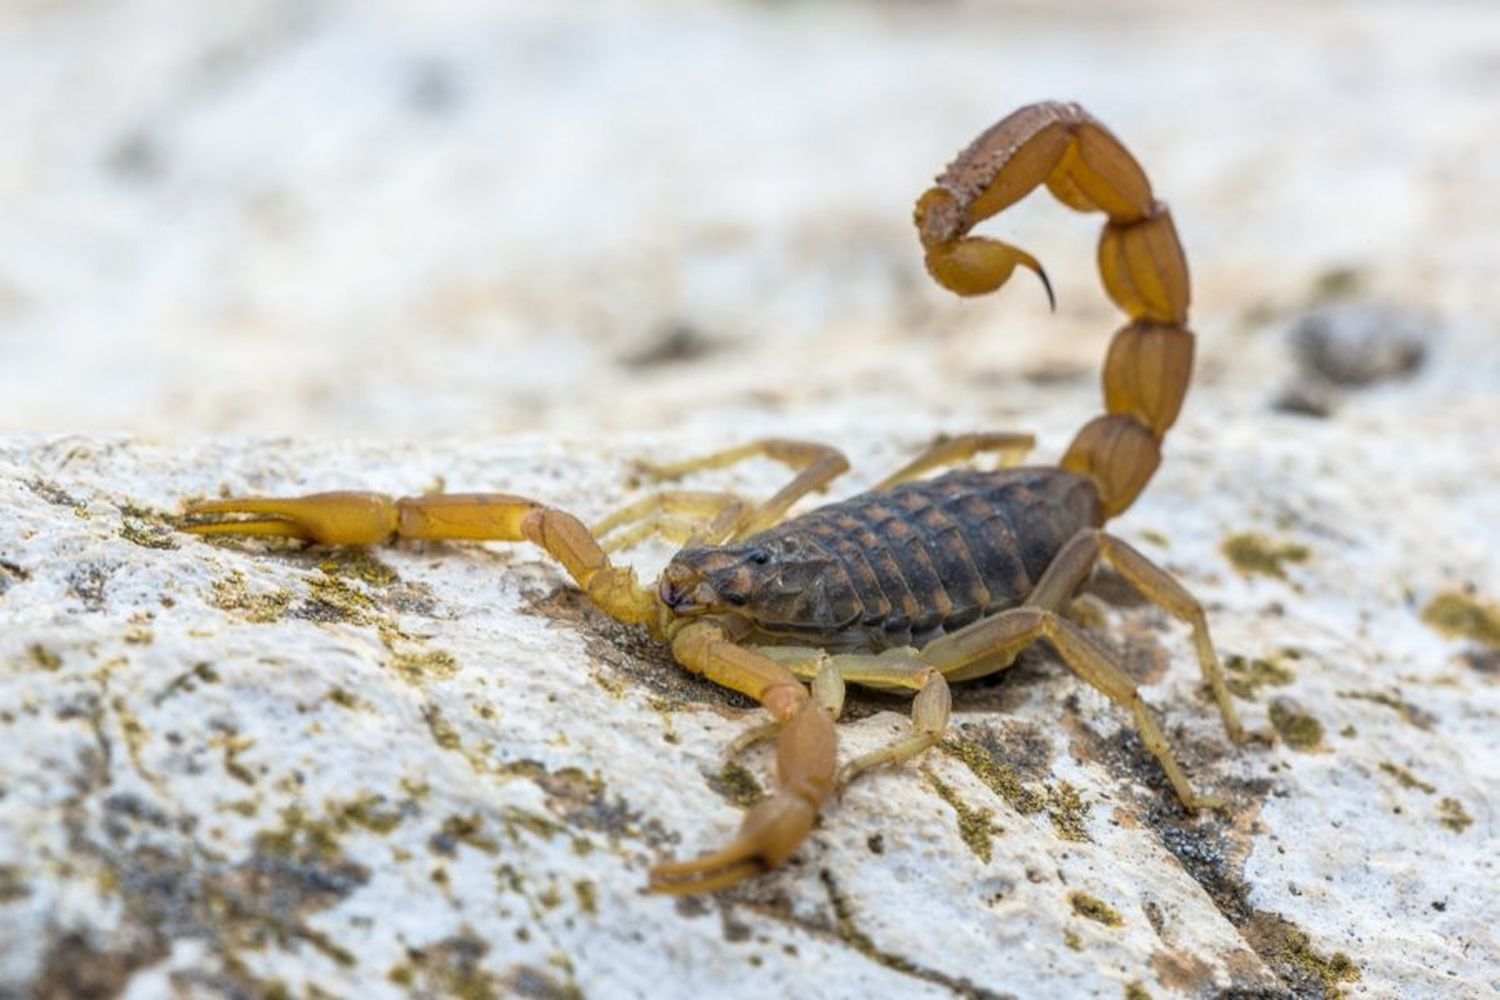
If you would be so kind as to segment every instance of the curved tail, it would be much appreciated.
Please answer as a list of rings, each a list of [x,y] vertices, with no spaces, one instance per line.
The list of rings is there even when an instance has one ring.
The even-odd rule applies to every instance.
[[[1043,183],[1061,202],[1079,211],[1103,211],[1108,218],[1098,246],[1098,262],[1106,293],[1131,319],[1114,337],[1103,367],[1105,413],[1082,427],[1061,461],[1064,468],[1091,476],[1098,486],[1106,519],[1129,508],[1159,465],[1161,440],[1179,413],[1192,371],[1194,337],[1185,325],[1190,283],[1184,254],[1166,205],[1156,200],[1139,164],[1113,134],[1075,103],[1044,102],[1023,107],[989,128],[955,159],[916,203],[915,220],[925,252],[927,270],[940,284],[961,295],[977,295],[1000,288],[1018,264],[1037,273],[1052,294],[1043,269],[1029,253],[995,240],[966,235],[976,224],[1010,206]]]

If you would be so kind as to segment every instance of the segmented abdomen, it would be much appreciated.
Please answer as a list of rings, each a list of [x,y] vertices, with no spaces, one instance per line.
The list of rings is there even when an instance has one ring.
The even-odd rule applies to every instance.
[[[836,648],[916,646],[1023,600],[1062,545],[1079,530],[1099,523],[1099,497],[1088,478],[1056,468],[1019,468],[992,472],[958,471],[820,508],[760,534],[759,539],[780,541],[782,546],[819,551],[829,558],[821,621],[787,622],[778,631]]]

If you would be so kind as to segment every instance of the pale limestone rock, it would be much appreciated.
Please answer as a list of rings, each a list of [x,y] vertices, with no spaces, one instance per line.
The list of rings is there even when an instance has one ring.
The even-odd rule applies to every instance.
[[[682,672],[644,640],[585,610],[557,571],[530,550],[412,545],[354,556],[202,541],[169,530],[182,497],[357,485],[418,492],[441,474],[451,488],[505,487],[596,515],[624,489],[629,457],[683,446],[640,438],[598,443],[520,439],[488,445],[306,445],[286,440],[169,447],[121,438],[12,438],[0,446],[3,706],[0,763],[0,977],[17,986],[92,981],[149,995],[169,984],[215,990],[442,991],[465,981],[507,990],[759,994],[816,979],[830,995],[864,991],[1118,994],[1135,981],[1157,997],[1282,984],[1312,996],[1349,966],[1348,993],[1435,995],[1456,984],[1495,985],[1496,721],[1500,705],[1490,652],[1442,638],[1418,617],[1423,604],[1467,581],[1496,594],[1496,572],[1458,530],[1493,515],[1493,497],[1448,498],[1449,518],[1417,531],[1406,508],[1350,503],[1398,488],[1416,435],[1370,406],[1367,447],[1340,452],[1327,425],[1299,422],[1295,448],[1263,433],[1269,416],[1223,417],[1213,446],[1188,429],[1147,499],[1121,525],[1206,599],[1222,649],[1236,659],[1249,724],[1265,730],[1272,696],[1286,696],[1323,726],[1317,747],[1229,746],[1198,685],[1182,629],[1145,606],[1103,607],[1100,625],[1142,678],[1196,784],[1229,800],[1228,816],[1185,817],[1119,712],[1045,656],[1028,657],[998,683],[959,690],[952,751],[865,778],[829,809],[808,844],[785,869],[712,900],[675,902],[641,893],[652,860],[711,848],[733,832],[739,812],[720,780],[723,747],[759,713]],[[902,731],[904,705],[868,696],[853,699],[840,752],[858,754]],[[1237,574],[1219,546],[1243,528],[1293,548],[1281,578]],[[1017,785],[1002,796],[965,760],[1009,770]],[[1437,414],[1428,427],[1450,443],[1480,432]],[[764,493],[776,471],[754,466],[729,478]],[[751,750],[743,764],[765,784],[767,752]]]
[[[1198,4],[1086,5],[1086,18],[960,5],[395,4],[336,7],[130,2],[11,5],[0,33],[0,525],[0,994],[289,995],[1064,996],[1454,996],[1500,992],[1500,678],[1491,618],[1500,593],[1496,227],[1495,17],[1481,5],[1290,6],[1239,11]],[[1088,221],[1037,198],[992,225],[1045,260],[1061,295],[1055,318],[1034,287],[959,303],[926,286],[908,223],[911,197],[976,130],[1024,99],[1080,98],[1136,150],[1181,227],[1195,278],[1196,382],[1157,479],[1116,528],[1202,596],[1255,728],[1281,737],[1234,750],[1202,696],[1183,628],[1105,584],[1091,617],[1143,682],[1196,786],[1227,798],[1226,815],[1185,817],[1119,711],[1039,652],[996,681],[957,691],[953,748],[856,783],[786,868],[720,897],[679,903],[642,894],[648,865],[722,844],[741,815],[722,749],[761,714],[679,670],[651,644],[587,610],[557,569],[526,548],[410,546],[355,557],[200,542],[170,530],[184,497],[339,488],[515,490],[595,517],[634,493],[631,460],[682,456],[772,433],[837,442],[856,462],[836,496],[868,485],[939,431],[1036,429],[1048,461],[1097,407],[1097,363],[1118,316],[1097,296]],[[1352,267],[1340,293],[1435,314],[1446,329],[1412,379],[1349,393],[1323,422],[1272,411],[1293,370],[1284,330]],[[905,704],[856,694],[840,735],[847,756],[903,731]],[[758,463],[703,479],[763,496],[785,473]],[[770,762],[763,747],[741,762],[764,785]],[[651,574],[668,553],[650,547],[634,560]]]

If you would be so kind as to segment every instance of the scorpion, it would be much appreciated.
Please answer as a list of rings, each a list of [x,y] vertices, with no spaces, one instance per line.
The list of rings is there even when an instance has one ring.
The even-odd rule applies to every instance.
[[[734,741],[730,753],[775,738],[775,789],[748,811],[729,845],[693,860],[658,863],[648,873],[651,891],[679,894],[720,890],[773,868],[797,852],[825,800],[863,771],[909,760],[943,740],[951,711],[950,685],[1005,670],[1028,647],[1044,639],[1072,671],[1125,709],[1184,807],[1196,811],[1217,802],[1192,790],[1152,710],[1116,658],[1064,613],[1097,564],[1107,564],[1148,600],[1189,626],[1203,676],[1233,743],[1245,740],[1200,603],[1176,579],[1102,526],[1131,506],[1158,466],[1163,437],[1179,415],[1192,368],[1195,338],[1186,325],[1190,286],[1184,254],[1167,206],[1156,198],[1138,161],[1112,133],[1076,103],[1043,102],[1021,108],[990,127],[961,152],[916,203],[914,219],[930,275],[960,297],[996,291],[1019,265],[1037,274],[1052,302],[1052,287],[1037,258],[1017,247],[969,232],[1043,184],[1068,208],[1107,216],[1097,254],[1104,289],[1130,320],[1114,336],[1103,365],[1104,412],[1082,427],[1056,466],[1019,466],[1034,442],[1028,434],[980,433],[943,438],[866,493],[787,519],[794,502],[824,488],[850,465],[833,447],[793,440],[765,440],[649,470],[665,480],[758,457],[785,464],[795,473],[788,484],[758,505],[730,493],[664,489],[587,526],[573,515],[535,500],[501,493],[439,494],[402,498],[367,492],[328,492],[293,498],[218,499],[188,503],[186,530],[201,535],[272,536],[331,546],[361,546],[399,541],[530,541],[558,561],[595,607],[665,643],[684,669],[754,699],[772,718]],[[911,695],[910,734],[838,767],[835,728],[847,683]],[[652,587],[608,554],[657,535],[682,545]],[[985,453],[998,456],[999,467],[981,472],[969,461]]]

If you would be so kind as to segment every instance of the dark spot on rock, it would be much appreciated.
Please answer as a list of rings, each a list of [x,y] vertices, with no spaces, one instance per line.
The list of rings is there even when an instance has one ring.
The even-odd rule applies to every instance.
[[[166,828],[170,821],[165,812],[135,794],[122,792],[108,796],[103,803],[106,814],[105,832],[113,840],[120,841],[136,826],[143,825],[160,829]]]
[[[1279,412],[1316,418],[1327,418],[1335,411],[1336,393],[1326,381],[1302,376],[1290,382],[1272,402],[1272,409]]]
[[[1027,383],[1042,386],[1056,386],[1079,382],[1095,377],[1095,369],[1091,367],[1062,361],[1028,369],[1022,372],[1020,377]],[[994,370],[993,374],[1003,379],[1009,379],[1013,374],[1009,371]]]
[[[659,330],[643,348],[620,359],[621,366],[633,369],[650,369],[666,365],[679,364],[697,360],[712,353],[719,346],[696,327],[688,323],[678,322]]]
[[[691,895],[689,896],[679,896],[675,901],[674,908],[678,915],[689,919],[707,915],[710,911],[709,901],[712,897],[701,895]]]
[[[623,838],[639,839],[653,847],[661,847],[675,840],[655,819],[648,819],[628,805],[623,798],[609,796],[602,777],[571,767],[550,771],[535,760],[521,760],[501,766],[506,773],[531,779],[544,791],[549,810],[564,826],[604,834],[612,840]]]
[[[735,761],[728,761],[718,773],[706,775],[709,785],[714,791],[733,803],[743,808],[749,808],[761,800],[766,793],[751,771]]]
[[[109,580],[117,566],[96,562],[83,562],[73,567],[66,576],[69,592],[81,602],[87,611],[98,612],[104,610],[106,589]]]
[[[30,572],[18,564],[4,560],[0,560],[0,596],[4,595],[13,584],[30,580]]]
[[[124,180],[135,182],[149,182],[158,179],[165,171],[165,157],[159,141],[145,130],[134,130],[120,137],[107,153],[104,164],[110,173]]]
[[[479,1000],[518,995],[532,996],[518,989],[517,979],[529,981],[529,974],[517,971],[528,967],[514,966],[502,974],[485,968],[484,959],[491,948],[467,927],[458,934],[421,947],[408,949],[407,962],[390,971],[386,978],[415,996],[441,996]],[[539,994],[550,996],[565,994]]]
[[[78,508],[83,504],[56,484],[42,479],[34,479],[27,482],[28,489],[48,503],[55,505]]]
[[[1339,386],[1364,386],[1414,373],[1422,365],[1438,324],[1432,317],[1411,309],[1364,301],[1334,304],[1313,309],[1296,320],[1289,335],[1294,355],[1304,371]]]
[[[668,647],[654,641],[642,630],[623,625],[599,611],[576,589],[565,586],[547,591],[523,588],[524,610],[539,617],[564,623],[581,636],[592,661],[610,673],[618,675],[630,687],[648,691],[661,697],[671,710],[696,703],[741,712],[758,707],[752,699],[686,672],[674,661]]]
[[[1468,650],[1461,654],[1459,658],[1466,666],[1481,674],[1493,677],[1500,676],[1500,649],[1488,649],[1486,650]]]
[[[735,916],[734,908],[726,902],[721,902],[720,909],[721,924],[723,939],[729,943],[742,943],[750,939],[752,934],[752,927]]]
[[[421,114],[434,117],[449,114],[461,106],[465,95],[457,71],[446,63],[434,60],[419,62],[412,70],[406,90],[407,104],[415,111]]]
[[[508,970],[503,983],[504,990],[494,996],[514,996],[532,1000],[579,1000],[583,995],[580,989],[570,982],[560,982],[548,972],[532,966],[516,965]],[[476,994],[482,998],[486,994]]]
[[[70,932],[53,938],[45,945],[39,974],[32,984],[31,996],[48,1000],[72,1000],[76,998],[102,998],[122,995],[132,975],[137,969],[156,963],[167,955],[170,943],[164,938],[144,930],[116,948],[99,950],[83,932]]]

